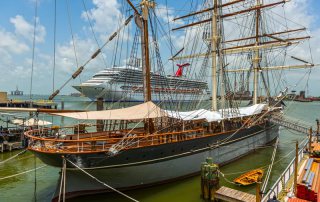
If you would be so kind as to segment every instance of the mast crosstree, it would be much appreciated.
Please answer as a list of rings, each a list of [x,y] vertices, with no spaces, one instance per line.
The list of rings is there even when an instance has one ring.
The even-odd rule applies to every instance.
[[[211,57],[212,61],[211,71],[212,89],[211,88],[212,98],[211,107],[213,111],[217,111],[218,89],[220,85],[220,93],[221,103],[219,108],[223,111],[227,107],[224,103],[224,99],[229,99],[230,95],[230,88],[227,84],[227,78],[225,74],[230,73],[244,72],[247,71],[253,74],[253,79],[251,85],[253,89],[252,100],[252,104],[258,104],[259,93],[259,83],[263,83],[268,98],[271,97],[269,90],[268,75],[264,76],[264,71],[290,69],[311,68],[319,66],[301,59],[295,59],[306,64],[278,65],[269,64],[270,61],[276,61],[276,55],[271,59],[268,55],[273,51],[280,51],[294,45],[298,44],[302,41],[310,39],[310,36],[306,36],[292,37],[292,34],[299,33],[306,30],[305,27],[293,29],[279,30],[270,30],[263,21],[262,17],[268,15],[264,11],[288,2],[287,0],[265,3],[260,0],[252,1],[252,5],[247,4],[236,6],[244,1],[237,0],[222,4],[221,0],[210,0],[212,7],[174,18],[174,21],[194,16],[198,16],[200,21],[193,22],[171,29],[174,31],[189,28],[196,26],[206,26],[211,22],[211,37],[207,39],[211,45],[209,53]],[[233,39],[224,39],[224,33],[225,25],[224,19],[233,20],[229,17],[249,18],[250,14],[253,14],[251,24],[245,24],[242,28],[252,31],[251,35]],[[244,55],[248,55],[249,62],[251,67],[247,68],[239,66],[225,65],[226,61],[237,54]],[[208,53],[192,51],[190,55],[181,55],[170,58],[174,61],[179,60],[208,57]],[[201,14],[211,12],[213,13],[210,19]],[[235,75],[235,84],[236,82],[236,73]],[[216,81],[219,79],[220,84]],[[249,80],[250,76],[246,77]]]

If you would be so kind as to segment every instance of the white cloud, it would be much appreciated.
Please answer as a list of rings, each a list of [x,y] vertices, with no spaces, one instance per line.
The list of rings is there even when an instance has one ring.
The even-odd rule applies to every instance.
[[[184,21],[182,20],[178,20],[174,21],[173,22],[174,18],[178,17],[175,12],[174,8],[168,7],[165,5],[159,4],[158,6],[157,4],[155,11],[158,17],[166,24],[170,23],[170,26],[174,27],[179,25],[183,25],[184,23]]]
[[[27,86],[23,90],[27,91],[30,81],[31,60],[30,58],[31,54],[30,49],[33,38],[33,22],[28,22],[26,17],[19,15],[14,15],[10,20],[11,24],[14,25],[14,33],[0,27],[0,53],[2,57],[0,63],[0,67],[3,72],[10,68],[10,72],[8,77],[19,79]],[[93,8],[89,9],[88,14],[94,29],[102,43],[106,41],[104,39],[117,29],[119,25],[119,20],[124,21],[119,0],[92,0]],[[72,41],[70,39],[66,41],[59,41],[56,51],[56,88],[68,79],[77,68]],[[42,54],[36,49],[36,56],[34,78],[38,78],[34,82],[34,92],[39,92],[48,94],[51,90],[52,86],[50,81],[52,77],[52,72],[53,60],[52,55]],[[287,18],[300,24],[306,27],[314,27],[316,21],[315,14],[310,13],[308,9],[310,5],[307,0],[296,0],[290,2],[285,5],[286,13]],[[78,61],[80,66],[86,61],[97,48],[96,42],[91,38],[91,34],[83,38],[81,34],[75,36],[75,42]],[[198,34],[202,28],[195,28],[187,33],[187,41],[184,41],[185,32],[181,31],[175,32],[171,32],[172,41],[176,46],[178,50],[184,46],[192,46],[192,40],[196,40],[200,41],[202,36]],[[89,77],[96,72],[106,67],[100,56],[91,62],[82,75],[82,77]],[[319,58],[315,56],[320,55],[320,29],[311,30],[311,34],[314,38],[311,41],[315,63],[320,63]],[[160,3],[157,10],[157,15],[161,18],[164,23],[171,20],[178,15],[174,10],[179,8],[172,8],[167,12]],[[46,28],[40,24],[40,20],[38,19],[36,38],[38,43],[46,43],[45,39],[46,35]],[[294,49],[296,56],[304,57],[309,54],[308,46],[303,46]],[[111,42],[104,50],[107,59],[111,60],[113,44]],[[160,40],[161,52],[162,56],[168,54],[168,49]],[[293,72],[288,72],[287,78],[298,78],[298,74]],[[170,25],[172,28],[188,22],[177,21]],[[318,82],[317,74],[311,74],[311,81]],[[81,19],[87,22],[87,16],[85,12],[82,12]],[[63,90],[67,92],[72,91],[71,87],[67,87]],[[0,84],[4,82],[10,83],[9,79],[5,78]],[[89,25],[86,24],[85,31],[89,31]],[[109,66],[111,61],[106,61]],[[319,90],[313,89],[319,94]],[[164,40],[164,37],[159,39]]]
[[[33,41],[34,33],[34,26],[33,24],[26,21],[23,16],[19,15],[14,16],[16,17],[10,18],[10,22],[14,25],[16,34],[21,36],[30,41]],[[46,30],[44,26],[40,24],[40,22],[39,18],[37,18],[36,33],[36,42],[40,42],[38,43],[44,42],[46,34]]]
[[[71,73],[76,70],[77,67],[75,55],[72,41],[69,42],[64,44],[59,44],[57,48],[57,65],[61,72]],[[89,39],[83,39],[75,38],[76,53],[79,66],[83,65],[91,56],[98,48],[96,44],[93,40]],[[93,70],[100,70],[104,68],[102,63],[101,62],[100,57],[102,56],[98,56],[98,57],[90,62],[89,65]]]
[[[121,5],[119,4],[117,0],[93,0],[93,3],[95,7],[91,9],[87,13],[84,11],[81,16],[83,19],[87,21],[89,16],[90,21],[94,22],[93,23],[93,27],[94,31],[99,33],[102,36],[106,34],[109,34],[114,31],[118,28],[119,19],[123,19],[123,17],[120,10]]]
[[[0,28],[0,49],[4,52],[16,54],[20,54],[25,52],[29,50],[29,48],[26,44],[22,42],[12,33]]]

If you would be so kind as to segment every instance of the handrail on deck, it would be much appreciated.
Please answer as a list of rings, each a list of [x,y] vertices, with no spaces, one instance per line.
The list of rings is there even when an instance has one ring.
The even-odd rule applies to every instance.
[[[262,202],[266,202],[270,199],[272,199],[274,193],[275,193],[277,198],[279,194],[280,194],[283,188],[282,181],[283,179],[284,183],[287,183],[289,181],[290,177],[294,171],[295,167],[294,169],[295,158],[297,157],[294,157],[290,162],[286,168],[282,173],[280,176],[269,190],[268,192],[263,195]],[[299,164],[303,158],[304,153],[303,152],[308,144],[308,139],[305,139],[303,143],[302,141],[302,146],[298,153],[298,158]]]
[[[146,146],[157,145],[174,142],[195,138],[197,136],[202,135],[200,136],[206,135],[203,133],[204,129],[202,128],[199,129],[190,130],[184,131],[179,131],[167,133],[146,135],[124,136],[128,133],[124,133],[122,137],[112,137],[112,133],[108,131],[104,132],[89,133],[79,134],[79,136],[88,135],[90,136],[87,138],[77,139],[72,140],[64,139],[52,138],[36,136],[34,134],[39,134],[40,130],[38,129],[25,132],[25,136],[30,139],[29,144],[29,149],[51,153],[57,152],[80,153],[87,152],[87,153],[103,151],[108,151],[113,145],[122,141],[127,142],[131,142],[127,149],[132,148],[137,148]],[[90,137],[95,134],[106,134],[106,137],[101,137],[101,135],[96,137]],[[47,129],[45,130],[49,131],[52,129]],[[135,134],[133,130],[132,134]],[[68,136],[64,137],[68,139]]]

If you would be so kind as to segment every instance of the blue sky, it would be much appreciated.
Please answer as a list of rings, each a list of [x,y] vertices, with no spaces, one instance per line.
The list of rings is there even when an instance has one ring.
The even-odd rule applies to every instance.
[[[0,35],[2,38],[0,44],[0,69],[3,74],[0,84],[0,91],[11,91],[18,85],[20,89],[27,93],[30,91],[31,71],[32,41],[35,0],[2,0],[0,3]],[[74,56],[67,11],[67,4],[68,2],[72,27],[76,43],[76,49],[79,64],[83,63],[97,47],[94,41],[84,10],[82,0],[57,0],[57,12],[56,59],[55,87],[59,86],[71,76],[76,67],[76,63]],[[53,52],[54,0],[38,0],[39,4],[38,9],[37,38],[36,42],[33,86],[32,90],[33,94],[50,94],[52,91]],[[116,15],[122,12],[122,4],[125,0],[84,0],[90,15],[96,35],[100,44],[104,43],[104,39],[117,29],[117,24]],[[299,8],[303,15],[288,14],[291,20],[310,28],[310,32],[313,37],[311,41],[315,63],[320,63],[319,57],[320,51],[320,4],[319,0],[291,0],[294,8]],[[66,94],[74,91],[71,86],[89,78],[96,72],[104,68],[101,58],[84,72],[80,79],[73,80],[62,92]],[[189,2],[180,0],[175,1],[165,0],[160,0],[156,2],[160,5],[168,4],[173,10],[169,11],[171,16],[178,16],[184,13],[177,10],[188,10]],[[320,81],[318,77],[320,71],[315,70],[311,75],[308,90],[309,88],[311,94],[320,96],[320,88],[317,86]],[[105,53],[107,61],[113,48],[108,47]],[[304,85],[295,90],[301,90],[306,86]]]

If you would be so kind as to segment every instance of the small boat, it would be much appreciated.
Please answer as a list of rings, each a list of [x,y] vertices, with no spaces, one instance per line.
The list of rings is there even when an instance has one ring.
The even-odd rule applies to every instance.
[[[262,177],[264,172],[263,169],[255,169],[243,174],[240,176],[234,179],[233,182],[234,182],[240,185],[244,185],[244,186],[252,184],[257,182],[258,181],[258,177],[260,176]]]

